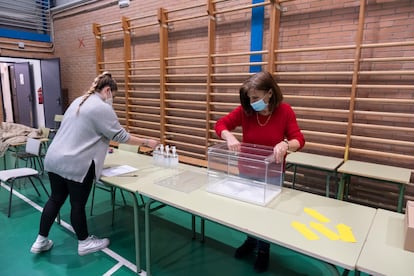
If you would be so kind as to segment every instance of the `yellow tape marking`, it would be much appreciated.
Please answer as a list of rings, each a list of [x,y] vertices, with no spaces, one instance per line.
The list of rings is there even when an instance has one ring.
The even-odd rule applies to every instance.
[[[331,240],[339,240],[340,238],[337,234],[328,228],[326,227],[322,224],[314,222],[310,222],[310,226],[318,231],[322,234],[329,238]]]
[[[340,238],[342,241],[355,243],[356,241],[356,240],[352,232],[352,228],[344,224],[339,224],[335,227],[337,227],[340,237]]]
[[[309,240],[318,240],[319,238],[319,236],[317,235],[312,231],[304,224],[296,221],[293,221],[291,224],[294,228]]]
[[[321,222],[324,223],[330,222],[330,219],[321,214],[317,211],[310,208],[304,208],[304,212]]]

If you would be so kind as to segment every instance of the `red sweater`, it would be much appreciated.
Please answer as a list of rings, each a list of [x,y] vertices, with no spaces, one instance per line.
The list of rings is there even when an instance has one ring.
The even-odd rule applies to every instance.
[[[240,125],[242,128],[243,137],[242,142],[247,143],[269,146],[273,147],[285,138],[289,140],[296,139],[299,141],[300,145],[299,149],[303,147],[305,143],[304,137],[300,130],[296,120],[296,116],[290,105],[282,102],[273,112],[267,124],[261,127],[257,121],[257,115],[255,112],[252,116],[247,116],[241,105],[236,108],[227,115],[223,117],[216,122],[215,129],[216,133],[220,138],[222,130],[227,130],[231,131]],[[264,124],[269,117],[258,114],[258,118],[261,124]]]

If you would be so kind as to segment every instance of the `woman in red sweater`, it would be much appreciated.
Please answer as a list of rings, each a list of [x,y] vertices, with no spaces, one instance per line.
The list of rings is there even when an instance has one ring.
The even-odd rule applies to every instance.
[[[305,144],[305,140],[297,123],[295,114],[290,105],[283,102],[283,96],[280,89],[272,76],[269,72],[259,72],[246,80],[242,85],[239,91],[241,105],[237,107],[227,115],[217,121],[215,128],[217,135],[226,141],[229,150],[236,151],[240,151],[240,143],[231,132],[237,127],[241,126],[243,135],[242,142],[247,143],[269,146],[273,147],[274,158],[276,163],[284,162],[285,157],[288,151],[296,151],[302,148]],[[243,258],[254,252],[257,247],[258,252],[254,267],[257,272],[262,272],[267,270],[269,262],[269,254],[270,244],[248,236],[245,242],[235,251],[235,258]]]

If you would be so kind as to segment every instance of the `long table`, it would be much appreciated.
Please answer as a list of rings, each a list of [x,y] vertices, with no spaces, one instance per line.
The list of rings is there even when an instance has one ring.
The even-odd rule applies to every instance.
[[[174,175],[174,170],[153,166],[151,157],[117,150],[107,156],[106,166],[122,165],[126,164],[138,168],[137,177],[120,176],[116,177],[103,177],[102,181],[128,191],[132,194],[141,194],[153,200],[147,202],[146,210],[146,267],[147,275],[151,275],[151,249],[149,210],[148,205],[155,201],[171,206],[192,214],[243,232],[269,242],[283,246],[334,265],[337,265],[349,270],[354,270],[365,240],[369,231],[376,209],[368,207],[308,193],[284,188],[279,196],[266,206],[260,206],[206,192],[205,185],[207,169],[181,164],[177,168],[182,171],[192,171],[198,176],[193,180],[197,183],[205,183],[199,188],[190,192],[184,192],[160,185],[155,184],[159,179]],[[356,239],[355,243],[330,240],[322,235],[319,240],[308,240],[291,226],[293,221],[308,224],[315,220],[304,212],[304,208],[312,208],[332,220],[325,225],[335,231],[335,226],[342,223],[350,226]],[[141,272],[141,266],[139,260],[139,229],[138,204],[136,199],[134,203],[135,239],[137,272]]]
[[[378,209],[367,239],[365,243],[361,254],[357,262],[357,270],[363,272],[373,275],[387,275],[410,276],[414,274],[414,252],[408,251],[403,249],[404,239],[404,215],[402,214],[381,209]]]

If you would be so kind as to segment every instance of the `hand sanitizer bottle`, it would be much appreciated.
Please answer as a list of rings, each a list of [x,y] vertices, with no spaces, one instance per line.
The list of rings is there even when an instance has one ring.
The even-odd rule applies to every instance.
[[[175,168],[176,167],[178,166],[179,162],[178,155],[176,151],[176,146],[172,146],[172,152],[171,163],[171,167]]]
[[[164,145],[162,144],[160,145],[159,156],[157,164],[158,166],[162,166],[163,165],[164,155]]]
[[[152,156],[153,154],[153,163],[154,165],[158,165],[160,156],[160,145],[158,145],[154,150]]]
[[[168,145],[165,146],[165,151],[163,163],[164,167],[168,167],[166,168],[170,167],[170,146]]]

